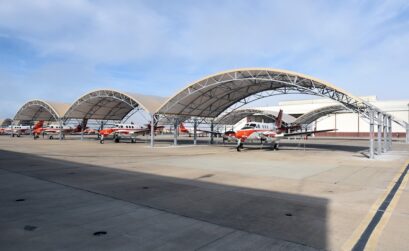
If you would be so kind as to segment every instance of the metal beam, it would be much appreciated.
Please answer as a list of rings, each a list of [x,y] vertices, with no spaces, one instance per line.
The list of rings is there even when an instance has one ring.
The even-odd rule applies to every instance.
[[[214,133],[213,135],[214,127],[214,121],[212,120],[210,125],[211,127],[210,132],[211,130],[210,137],[210,144],[214,144]]]
[[[174,118],[174,145],[176,146],[178,142],[176,141],[178,141],[177,137],[178,135],[178,131],[179,125],[178,118]]]
[[[381,155],[382,151],[382,116],[380,112],[378,113],[378,117],[377,134],[377,154],[380,155]]]
[[[155,127],[154,129],[155,125],[155,116],[153,113],[151,116],[150,130],[151,128],[150,133],[151,133],[150,138],[150,146],[153,147],[154,147],[154,141]]]
[[[59,119],[59,125],[60,129],[59,138],[61,141],[63,139],[63,135],[62,137],[63,133],[63,126],[62,119]]]
[[[388,130],[389,136],[388,149],[391,150],[392,148],[392,118],[393,117],[389,116],[388,123]]]
[[[383,118],[383,151],[384,153],[388,151],[387,142],[387,122],[388,118],[384,113]]]
[[[193,141],[194,145],[197,145],[197,119],[195,116],[194,121],[194,130]]]
[[[406,144],[409,144],[409,120],[408,123],[406,125]]]
[[[369,151],[369,155],[370,159],[374,159],[374,111],[371,111],[370,114],[370,134]]]

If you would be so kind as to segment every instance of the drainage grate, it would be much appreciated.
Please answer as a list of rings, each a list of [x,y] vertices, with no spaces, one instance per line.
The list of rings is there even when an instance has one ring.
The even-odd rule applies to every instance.
[[[294,216],[290,213],[286,213],[285,215],[289,217]]]
[[[21,198],[19,199],[14,200],[17,202],[22,202],[26,200]]]
[[[35,226],[30,225],[26,225],[24,228],[24,230],[29,231],[33,231],[38,228]]]
[[[94,232],[93,235],[96,236],[102,236],[107,234],[107,232],[105,231],[96,231],[98,232]]]

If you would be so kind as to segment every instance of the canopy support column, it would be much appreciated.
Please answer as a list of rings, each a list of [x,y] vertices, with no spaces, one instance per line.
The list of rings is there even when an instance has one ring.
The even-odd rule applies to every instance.
[[[195,116],[194,121],[194,128],[193,141],[194,145],[197,145],[197,119]]]
[[[409,144],[409,120],[408,123],[406,125],[406,144]]]
[[[392,146],[392,119],[393,118],[389,117],[388,122],[388,129],[389,139],[388,146],[388,150],[391,150]]]
[[[155,130],[154,126],[155,128],[155,116],[153,113],[151,116],[150,131],[150,147],[154,147],[154,142]]]
[[[81,142],[84,138],[84,129],[86,128],[88,120],[84,118],[81,123]]]
[[[383,115],[383,151],[384,153],[387,152],[388,148],[387,150],[387,123],[388,117],[385,115]]]
[[[178,118],[175,118],[174,121],[174,145],[176,146],[178,143],[178,138],[177,140],[178,134],[178,130],[179,124],[178,126],[179,122],[178,124]]]
[[[210,144],[214,144],[214,135],[213,130],[214,132],[214,121],[212,118],[211,123],[211,125],[210,130],[211,132],[210,135],[211,133],[210,138]]]
[[[374,112],[372,109],[370,112],[370,134],[369,151],[369,155],[370,159],[374,159]]]
[[[59,140],[62,140],[63,138],[63,126],[62,119],[59,119],[59,125],[60,129],[59,136]]]
[[[382,151],[382,113],[379,112],[378,114],[378,118],[377,135],[377,154],[380,155],[381,155]]]

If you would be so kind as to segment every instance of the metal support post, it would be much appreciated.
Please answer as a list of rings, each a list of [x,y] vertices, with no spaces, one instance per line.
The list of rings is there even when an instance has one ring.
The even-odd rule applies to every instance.
[[[194,145],[197,145],[197,118],[194,118],[194,130],[193,141]]]
[[[154,143],[155,127],[155,116],[153,113],[151,116],[150,131],[150,147],[154,147]]]
[[[59,125],[60,129],[59,127],[60,130],[59,135],[59,139],[62,140],[63,138],[63,126],[62,119],[60,119],[59,121]]]
[[[374,111],[370,111],[370,134],[369,155],[370,159],[374,159]]]
[[[377,134],[377,154],[380,155],[381,155],[382,151],[382,114],[380,112],[376,115],[378,115],[378,119]]]
[[[86,126],[88,121],[87,119],[83,119],[81,123],[81,141],[83,140],[84,136],[84,130]]]
[[[103,130],[104,129],[104,125],[103,121],[101,121],[100,130]]]
[[[174,120],[174,143],[175,147],[177,144],[178,128],[179,127],[178,123],[178,119],[176,117]]]
[[[388,148],[387,150],[387,121],[388,117],[385,115],[383,115],[383,151],[384,153],[387,152]]]
[[[212,118],[211,123],[211,128],[210,129],[211,133],[210,137],[211,135],[210,140],[210,144],[214,144],[214,132],[213,134],[214,128],[214,122]]]
[[[409,144],[409,120],[408,123],[406,125],[406,144]]]
[[[389,136],[388,149],[391,150],[392,146],[392,119],[390,116],[388,119],[388,130]]]

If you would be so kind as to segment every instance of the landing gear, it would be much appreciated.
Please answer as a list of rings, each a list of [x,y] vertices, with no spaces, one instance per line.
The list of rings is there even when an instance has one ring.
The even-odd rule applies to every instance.
[[[131,143],[136,143],[136,139],[135,138],[131,138]]]
[[[114,136],[114,141],[115,143],[119,143],[120,142],[120,138],[117,134],[115,135]]]
[[[100,144],[104,144],[104,136],[102,135],[97,135],[101,137],[99,137],[100,139]]]
[[[53,138],[52,134],[51,136],[50,134],[49,139],[52,140]]]
[[[279,144],[278,143],[274,143],[273,148],[274,151],[278,151],[279,149]]]
[[[242,151],[240,150],[244,148],[243,145],[243,144],[239,138],[238,143],[236,148],[237,152],[238,152]]]

